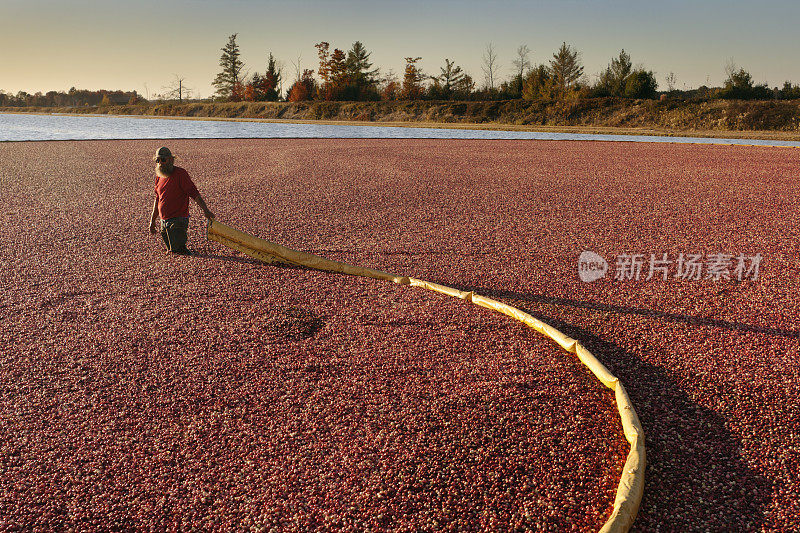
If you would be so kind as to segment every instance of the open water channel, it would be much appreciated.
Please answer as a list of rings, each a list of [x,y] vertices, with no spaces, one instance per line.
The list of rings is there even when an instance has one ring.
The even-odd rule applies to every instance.
[[[692,143],[713,144],[740,144],[800,147],[800,142],[795,141],[648,136],[642,135],[619,135],[467,129],[325,124],[254,122],[217,120],[192,120],[98,115],[82,116],[64,115],[0,114],[0,141],[79,140],[239,138],[378,138],[423,139],[575,140]]]

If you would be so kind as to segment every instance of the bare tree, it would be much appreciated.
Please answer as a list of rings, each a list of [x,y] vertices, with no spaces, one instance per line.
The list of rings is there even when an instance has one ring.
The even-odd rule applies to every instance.
[[[665,78],[665,81],[667,85],[668,91],[669,92],[675,91],[675,87],[677,83],[677,78],[674,72],[670,72]]]
[[[167,86],[162,86],[163,94],[163,98],[167,100],[177,100],[182,101],[183,97],[191,98],[192,89],[187,88],[184,84],[185,78],[182,78],[176,74],[174,74],[174,79]]]
[[[500,66],[497,60],[497,55],[494,50],[492,43],[487,43],[486,52],[483,57],[483,66],[482,68],[484,75],[486,85],[490,90],[494,90],[494,86],[497,76],[497,72]]]
[[[297,58],[297,62],[291,61],[291,62],[295,69],[296,74],[295,76],[295,80],[300,80],[301,78],[301,58],[302,54],[300,53],[299,53]]]
[[[733,57],[730,57],[726,62],[724,68],[725,73],[730,80],[736,72],[738,68],[736,63]]]
[[[520,45],[517,50],[517,56],[512,62],[515,70],[515,74],[521,78],[531,69],[531,64],[528,58],[530,51],[529,47],[526,45]]]
[[[525,74],[530,71],[532,66],[528,58],[530,51],[527,45],[520,45],[517,50],[517,57],[511,62],[514,67],[514,76],[513,83],[515,86],[517,93],[521,95],[523,88]]]

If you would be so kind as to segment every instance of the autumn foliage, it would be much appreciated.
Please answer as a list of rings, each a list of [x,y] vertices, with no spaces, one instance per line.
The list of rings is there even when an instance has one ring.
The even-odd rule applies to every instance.
[[[380,93],[382,100],[391,101],[397,100],[400,96],[402,87],[398,81],[394,80],[389,80],[384,86]]]
[[[242,101],[246,99],[247,90],[247,86],[241,82],[236,82],[232,85],[229,100],[235,102]]]
[[[373,64],[369,62],[369,54],[363,44],[357,40],[347,53],[338,48],[330,52],[330,44],[326,42],[321,42],[314,46],[318,49],[319,63],[318,73],[321,80],[317,96],[320,99],[328,101],[335,100],[375,100],[379,98],[376,78],[377,70],[370,70]]]
[[[305,69],[300,79],[294,83],[290,89],[287,97],[287,101],[292,102],[299,102],[313,99],[313,97],[316,86],[313,76],[313,71],[311,70]]]
[[[329,50],[329,43],[325,42],[321,42],[314,46],[318,49],[319,61],[319,65],[318,74],[321,79],[321,83],[319,89],[319,95],[322,100],[338,100],[343,96],[347,88],[347,84],[348,80],[346,74],[345,62],[346,56],[342,50],[336,49],[331,53]]]
[[[422,82],[425,76],[416,63],[423,58],[419,57],[414,58],[409,57],[405,58],[406,64],[404,76],[401,91],[401,99],[413,100],[420,99],[424,93],[424,89]]]
[[[279,98],[278,88],[281,78],[281,73],[272,54],[270,53],[267,70],[263,75],[256,72],[245,83],[237,82],[233,87],[231,97],[231,101],[277,101]]]

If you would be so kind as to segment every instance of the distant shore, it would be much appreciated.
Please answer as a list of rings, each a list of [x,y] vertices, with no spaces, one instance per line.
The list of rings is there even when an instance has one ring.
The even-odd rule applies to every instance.
[[[216,103],[200,102],[48,108],[44,107],[2,107],[0,113],[133,116],[147,118],[252,121],[294,123],[364,125],[579,133],[757,139],[795,141],[800,140],[800,100],[780,101],[735,101],[629,100],[609,98],[595,98],[582,100],[550,102],[501,101],[477,102],[396,101],[392,102],[234,102]]]

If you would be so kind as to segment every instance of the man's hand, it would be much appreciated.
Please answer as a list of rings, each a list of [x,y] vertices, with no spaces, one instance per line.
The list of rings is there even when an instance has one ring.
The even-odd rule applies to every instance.
[[[209,221],[214,219],[214,215],[208,208],[205,202],[199,192],[194,199],[195,201],[203,212],[204,215]]]

